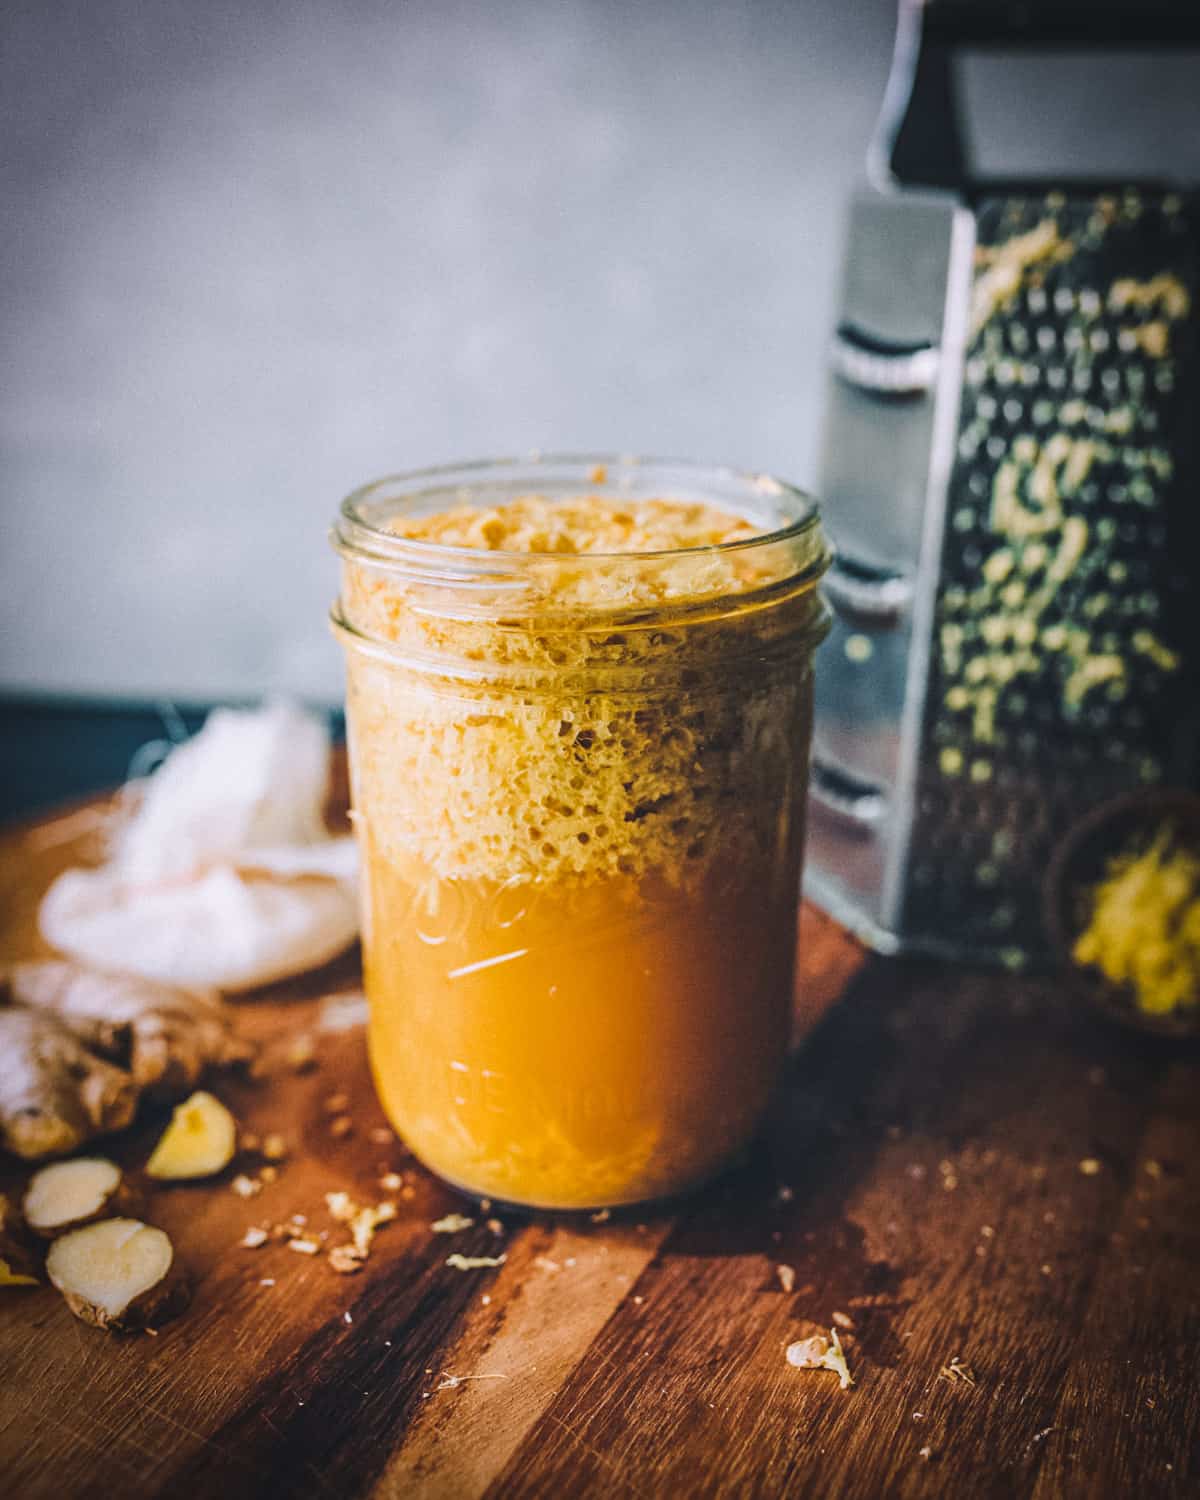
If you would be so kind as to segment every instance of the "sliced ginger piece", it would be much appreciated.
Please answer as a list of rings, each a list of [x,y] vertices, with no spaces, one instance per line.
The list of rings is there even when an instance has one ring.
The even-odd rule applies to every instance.
[[[164,1232],[135,1219],[115,1218],[93,1223],[65,1234],[53,1242],[47,1257],[47,1274],[76,1317],[96,1327],[117,1331],[143,1328],[172,1315],[185,1305],[189,1294],[188,1276],[177,1263],[171,1241]]]
[[[5,1259],[0,1256],[0,1287],[11,1286],[35,1286],[39,1284],[36,1278],[19,1272]]]
[[[10,1202],[4,1195],[0,1195],[0,1287],[38,1285],[37,1277],[30,1274],[34,1268],[34,1259],[21,1224],[17,1220]]]
[[[136,1198],[116,1164],[104,1158],[84,1157],[55,1163],[41,1169],[32,1177],[23,1201],[24,1220],[33,1232],[43,1238],[51,1238],[99,1219],[129,1215]]]
[[[224,1169],[232,1159],[237,1148],[237,1127],[235,1119],[225,1105],[207,1091],[198,1091],[175,1108],[170,1123],[157,1145],[146,1167],[148,1176],[162,1180],[185,1180],[212,1176]]]

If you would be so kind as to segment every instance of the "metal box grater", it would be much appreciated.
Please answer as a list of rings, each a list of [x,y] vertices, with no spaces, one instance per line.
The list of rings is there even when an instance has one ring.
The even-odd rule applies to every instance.
[[[1139,785],[1200,783],[1200,484],[1196,432],[1200,403],[1200,199],[1169,188],[1008,186],[973,191],[962,179],[951,129],[929,129],[915,87],[902,99],[890,141],[893,168],[924,138],[942,158],[924,176],[936,189],[863,192],[853,201],[838,330],[834,337],[819,489],[840,554],[827,583],[835,623],[819,669],[807,881],[808,893],[878,947],[1018,961],[1042,955],[1041,878],[1055,843],[1096,804]],[[907,18],[926,34],[900,35],[903,72],[945,105],[947,72],[930,43],[934,5]],[[939,41],[945,50],[963,38],[960,3]]]

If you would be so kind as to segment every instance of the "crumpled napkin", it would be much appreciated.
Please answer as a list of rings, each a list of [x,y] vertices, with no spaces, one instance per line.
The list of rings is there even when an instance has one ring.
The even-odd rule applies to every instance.
[[[50,886],[39,912],[41,932],[55,947],[85,963],[182,987],[242,991],[309,969],[332,959],[352,942],[358,930],[356,889],[357,855],[353,837],[330,838],[322,818],[328,781],[329,741],[323,722],[293,705],[281,701],[257,710],[215,709],[197,735],[176,748],[147,781],[137,812],[117,831],[109,861],[96,869],[69,869]]]

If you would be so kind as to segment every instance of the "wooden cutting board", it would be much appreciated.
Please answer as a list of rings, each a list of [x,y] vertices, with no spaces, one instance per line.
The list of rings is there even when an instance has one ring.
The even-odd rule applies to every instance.
[[[167,1229],[198,1277],[192,1309],[153,1337],[113,1338],[75,1322],[53,1289],[0,1291],[0,1496],[31,1497],[460,1496],[1036,1496],[1195,1496],[1200,1484],[1200,1059],[1115,1033],[1076,1011],[1055,982],[869,959],[834,924],[805,910],[798,1029],[806,1035],[763,1139],[737,1171],[671,1213],[607,1221],[506,1215],[500,1230],[414,1164],[386,1129],[370,1088],[356,1014],[357,956],[240,1004],[246,1028],[270,1047],[304,1030],[316,1034],[316,1069],[216,1085],[247,1131],[283,1133],[291,1150],[277,1181],[245,1200],[221,1180],[156,1190],[149,1217]],[[0,838],[0,956],[37,953],[36,902],[55,871],[88,855],[91,813],[14,830]],[[305,1213],[314,1231],[333,1231],[322,1196],[343,1188],[362,1202],[397,1197],[400,1213],[356,1277],[279,1244],[239,1249],[245,1228]],[[785,1346],[838,1322],[857,1384],[844,1393],[833,1375],[790,1368]],[[162,1117],[110,1144],[128,1167],[144,1164]],[[460,1272],[445,1265],[449,1252],[507,1257],[498,1270]],[[477,1220],[454,1236],[431,1232],[431,1222],[454,1210]],[[344,1092],[353,1132],[335,1136],[327,1101]],[[0,1191],[20,1190],[27,1172],[0,1165]],[[404,1175],[400,1195],[378,1185],[387,1172]]]

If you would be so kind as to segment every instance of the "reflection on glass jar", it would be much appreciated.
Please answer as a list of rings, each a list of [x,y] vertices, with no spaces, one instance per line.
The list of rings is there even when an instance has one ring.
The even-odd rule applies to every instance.
[[[411,1148],[436,1172],[474,1194],[551,1208],[594,1208],[675,1194],[710,1175],[754,1133],[786,1049],[790,1020],[810,717],[812,653],[826,626],[815,585],[828,559],[812,502],[773,480],[668,464],[550,459],[418,475],[369,486],[347,500],[335,537],[345,563],[335,622],[348,651],[348,716],[354,801],[363,856],[364,951],[373,1073],[386,1111]]]

